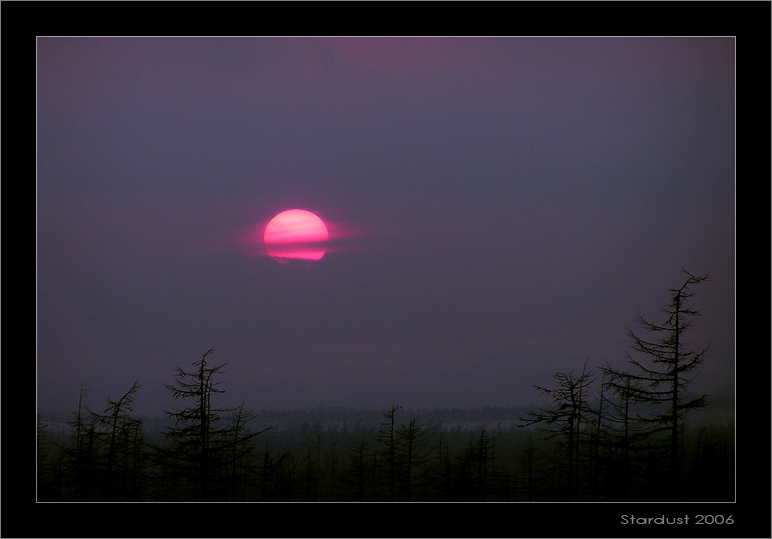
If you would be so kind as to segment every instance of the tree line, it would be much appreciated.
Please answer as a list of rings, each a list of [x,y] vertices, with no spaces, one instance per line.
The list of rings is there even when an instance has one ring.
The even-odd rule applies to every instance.
[[[732,424],[688,425],[690,413],[709,405],[708,395],[692,395],[688,388],[709,349],[688,350],[683,337],[697,311],[690,305],[694,287],[708,277],[689,275],[680,287],[672,289],[661,320],[654,322],[637,316],[640,332],[627,330],[632,344],[625,371],[608,365],[590,369],[588,360],[576,371],[555,373],[551,384],[535,388],[549,399],[549,404],[521,416],[517,427],[448,428],[440,422],[424,421],[395,404],[382,412],[379,425],[286,428],[257,426],[257,413],[246,405],[222,406],[220,380],[226,365],[213,363],[214,348],[207,351],[188,368],[177,368],[173,381],[165,385],[175,405],[164,411],[168,422],[159,436],[144,433],[142,418],[133,415],[133,402],[141,387],[136,381],[118,400],[109,398],[98,411],[88,403],[88,391],[83,385],[66,434],[51,433],[38,415],[37,476],[38,501],[504,501],[726,501],[734,500],[734,433]]]

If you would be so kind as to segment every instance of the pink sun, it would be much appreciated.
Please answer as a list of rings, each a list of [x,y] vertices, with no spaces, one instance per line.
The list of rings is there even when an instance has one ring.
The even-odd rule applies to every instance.
[[[264,234],[264,241],[268,254],[279,263],[314,261],[320,260],[326,254],[326,243],[330,237],[325,223],[314,213],[300,209],[290,209],[282,212],[275,216],[267,225]]]

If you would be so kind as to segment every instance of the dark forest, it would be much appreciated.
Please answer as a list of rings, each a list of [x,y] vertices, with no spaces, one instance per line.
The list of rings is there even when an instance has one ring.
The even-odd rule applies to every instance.
[[[626,371],[604,366],[591,368],[588,357],[571,372],[556,372],[550,382],[536,388],[547,403],[527,409],[497,408],[410,411],[394,403],[380,411],[302,410],[287,412],[256,411],[245,404],[226,406],[226,390],[219,382],[227,364],[217,364],[211,348],[187,368],[178,368],[173,380],[165,384],[174,403],[159,420],[133,416],[132,405],[142,386],[135,381],[122,396],[95,406],[84,383],[80,390],[77,407],[67,418],[37,417],[37,501],[295,501],[408,502],[435,501],[506,502],[555,501],[734,501],[735,438],[732,402],[713,402],[708,395],[694,395],[689,387],[710,349],[687,350],[683,337],[697,313],[691,306],[694,287],[708,278],[687,273],[682,286],[670,290],[669,302],[662,308],[663,319],[655,322],[637,317],[638,329],[628,330],[631,346]]]

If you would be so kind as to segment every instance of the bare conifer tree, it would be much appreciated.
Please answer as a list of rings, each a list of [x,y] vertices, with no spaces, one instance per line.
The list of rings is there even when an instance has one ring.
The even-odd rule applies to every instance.
[[[171,462],[188,480],[191,473],[194,479],[192,497],[197,500],[208,501],[214,496],[217,485],[214,479],[215,473],[223,470],[223,454],[227,446],[225,442],[232,430],[227,426],[220,427],[219,423],[225,414],[232,412],[237,408],[218,408],[213,401],[214,395],[225,392],[218,388],[217,376],[222,374],[225,364],[210,366],[208,358],[216,349],[211,348],[202,355],[201,359],[193,363],[193,369],[188,371],[178,367],[174,384],[165,384],[175,399],[187,404],[179,408],[173,408],[165,413],[176,422],[165,433],[172,442],[172,449],[165,451],[166,462]]]
[[[558,437],[563,444],[566,461],[567,494],[569,499],[573,500],[577,499],[579,469],[578,464],[580,444],[584,418],[592,413],[588,403],[588,390],[594,380],[592,371],[586,371],[586,361],[581,373],[578,377],[572,372],[567,373],[559,372],[553,376],[556,381],[556,387],[549,388],[536,385],[537,390],[553,399],[554,407],[536,412],[529,412],[527,418],[521,418],[523,427],[536,424],[541,425],[540,429],[547,433],[547,439]]]
[[[383,414],[386,418],[386,422],[382,423],[377,437],[377,441],[386,446],[383,454],[386,462],[388,474],[389,496],[389,501],[396,501],[396,495],[397,463],[396,453],[397,449],[396,438],[395,416],[397,411],[403,407],[393,404],[389,410]]]
[[[135,454],[133,445],[138,441],[137,434],[141,426],[141,421],[130,416],[134,398],[141,387],[136,380],[131,388],[117,400],[109,399],[103,414],[94,414],[94,418],[100,426],[100,435],[103,439],[107,451],[104,459],[103,498],[107,501],[130,498],[129,479],[127,474],[128,462]],[[119,459],[124,465],[120,472],[117,466]]]
[[[684,334],[691,326],[691,319],[700,313],[690,305],[694,294],[692,287],[708,279],[708,274],[696,276],[683,269],[687,277],[681,286],[670,290],[670,302],[662,308],[665,316],[662,322],[654,323],[638,315],[635,320],[650,337],[644,338],[628,328],[628,333],[633,350],[644,359],[636,359],[628,353],[628,362],[633,368],[632,373],[609,369],[605,371],[613,377],[615,387],[627,397],[646,406],[651,412],[638,416],[638,420],[647,425],[646,433],[655,440],[658,434],[665,434],[663,446],[667,450],[669,462],[669,483],[671,498],[678,499],[679,479],[680,441],[683,419],[689,412],[708,405],[707,395],[696,396],[688,394],[687,388],[696,370],[704,362],[709,346],[697,352],[688,350],[684,340]]]
[[[99,443],[95,421],[95,415],[89,408],[87,403],[88,391],[86,384],[82,383],[80,389],[77,409],[73,413],[73,417],[70,422],[72,440],[70,445],[63,447],[67,476],[66,497],[70,497],[77,501],[95,500],[95,464],[99,447]]]
[[[431,436],[431,431],[418,423],[414,416],[408,423],[400,426],[397,431],[397,447],[399,451],[400,468],[401,498],[410,502],[413,498],[416,484],[421,480],[425,465],[429,460],[429,455],[425,445]]]
[[[229,425],[226,438],[226,430],[223,431],[223,435],[226,440],[226,446],[229,451],[228,461],[230,490],[229,497],[231,501],[243,501],[249,467],[249,461],[256,449],[253,438],[272,428],[270,427],[257,431],[250,430],[248,425],[257,415],[253,409],[245,407],[244,402],[229,415]]]

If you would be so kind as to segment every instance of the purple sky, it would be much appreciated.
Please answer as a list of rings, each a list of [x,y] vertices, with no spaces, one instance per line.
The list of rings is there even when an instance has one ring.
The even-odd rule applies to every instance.
[[[706,392],[734,390],[734,84],[735,41],[728,38],[39,38],[37,61],[37,354],[38,400],[41,410],[74,409],[81,381],[88,384],[94,405],[126,391],[137,378],[142,385],[135,411],[156,416],[172,404],[162,385],[215,344],[215,361],[230,363],[221,379],[226,401],[262,409],[325,405],[430,407],[527,404],[538,398],[532,384],[548,384],[554,371],[579,369],[589,353],[592,366],[623,363],[636,313],[655,318],[671,287],[681,286],[681,266],[695,273],[711,272],[711,280],[697,288],[696,308],[702,312],[688,338],[696,349],[712,341],[712,353],[696,383]],[[255,242],[270,217],[291,207],[313,211],[328,223],[334,247],[321,261],[305,268],[276,264]]]

